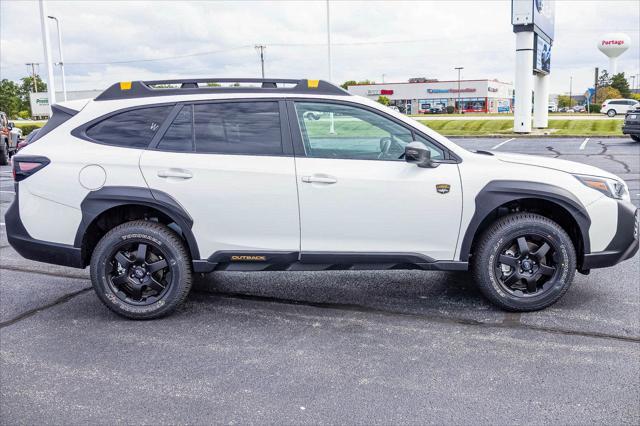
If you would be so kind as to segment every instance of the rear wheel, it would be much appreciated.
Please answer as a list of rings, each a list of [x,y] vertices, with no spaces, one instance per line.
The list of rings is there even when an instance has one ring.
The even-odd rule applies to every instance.
[[[100,300],[110,309],[123,316],[134,319],[150,319],[164,316],[174,311],[186,298],[191,288],[192,278],[191,261],[183,242],[175,232],[162,224],[146,221],[134,221],[117,226],[106,234],[97,245],[91,258],[91,278],[93,286]]]
[[[516,213],[502,218],[489,227],[482,236],[477,246],[472,265],[474,276],[483,294],[492,302],[504,309],[514,311],[533,311],[548,307],[561,298],[571,285],[576,270],[576,255],[572,241],[565,231],[556,223],[540,215],[529,213]]]
[[[0,142],[0,165],[8,165],[9,157],[9,150],[7,144],[3,142]]]
[[[631,139],[636,142],[640,142],[640,135],[630,135]]]
[[[612,117],[614,117],[616,115],[616,111],[613,109],[611,109],[607,111],[607,116]]]

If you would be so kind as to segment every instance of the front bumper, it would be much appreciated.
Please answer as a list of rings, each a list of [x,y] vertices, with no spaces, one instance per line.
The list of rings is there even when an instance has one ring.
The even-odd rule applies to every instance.
[[[585,254],[581,270],[609,267],[628,259],[632,257],[638,252],[639,246],[640,211],[631,204],[626,202],[618,202],[618,225],[616,233],[611,241],[604,251]]]
[[[73,246],[61,244],[38,240],[31,237],[21,221],[19,213],[19,200],[18,185],[16,185],[16,192],[14,200],[5,215],[5,222],[8,241],[11,246],[23,257],[31,260],[48,263],[78,268],[84,268],[82,257],[81,249]]]

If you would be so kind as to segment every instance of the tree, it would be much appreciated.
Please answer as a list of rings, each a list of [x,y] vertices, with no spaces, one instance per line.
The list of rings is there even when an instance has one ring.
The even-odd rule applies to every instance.
[[[379,96],[377,100],[377,102],[382,104],[383,105],[387,106],[390,104],[390,100],[388,97],[384,96]]]
[[[348,86],[352,86],[357,84],[358,83],[354,80],[349,80],[340,85],[343,89],[348,90]]]
[[[0,82],[0,110],[6,112],[9,117],[15,117],[21,109],[20,87],[12,81],[7,79],[2,79]]]
[[[34,86],[37,86],[37,92],[47,92],[47,84],[43,82],[39,75],[35,74],[35,85],[34,84],[34,79],[32,76],[24,77],[22,79],[19,87],[20,105],[20,111],[26,110],[30,112],[28,113],[32,116],[29,96],[30,93],[35,91]]]
[[[611,85],[611,78],[606,70],[603,69],[598,78],[598,87],[606,87]]]
[[[601,103],[608,99],[618,99],[622,97],[619,91],[612,87],[608,86],[606,87],[598,87],[595,103]]]
[[[631,94],[628,81],[625,77],[624,73],[619,73],[612,76],[610,87],[617,89],[620,93],[621,97],[625,98],[629,98],[630,94]]]
[[[559,95],[558,98],[558,107],[561,108],[565,107],[569,107],[571,103],[570,97],[567,95]]]

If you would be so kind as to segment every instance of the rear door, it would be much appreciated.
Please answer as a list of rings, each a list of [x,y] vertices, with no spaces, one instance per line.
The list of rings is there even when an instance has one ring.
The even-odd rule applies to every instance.
[[[284,104],[276,100],[243,100],[178,105],[171,118],[171,123],[164,134],[141,156],[140,167],[149,186],[168,194],[181,204],[193,219],[193,230],[202,258],[229,253],[299,252],[299,223],[295,167],[290,136],[283,114]]]

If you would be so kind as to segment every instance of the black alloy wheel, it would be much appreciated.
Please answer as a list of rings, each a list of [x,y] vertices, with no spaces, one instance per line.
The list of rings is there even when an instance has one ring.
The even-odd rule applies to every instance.
[[[516,296],[523,297],[537,295],[549,290],[554,277],[558,271],[555,255],[557,251],[552,242],[540,235],[522,235],[503,245],[499,250],[499,254],[495,259],[495,272],[499,283],[504,290]]]
[[[172,281],[171,269],[166,259],[167,255],[156,245],[144,240],[135,242],[127,241],[115,249],[111,257],[111,271],[105,270],[109,284],[117,297],[127,303],[137,305],[149,305],[154,303],[166,293]]]

